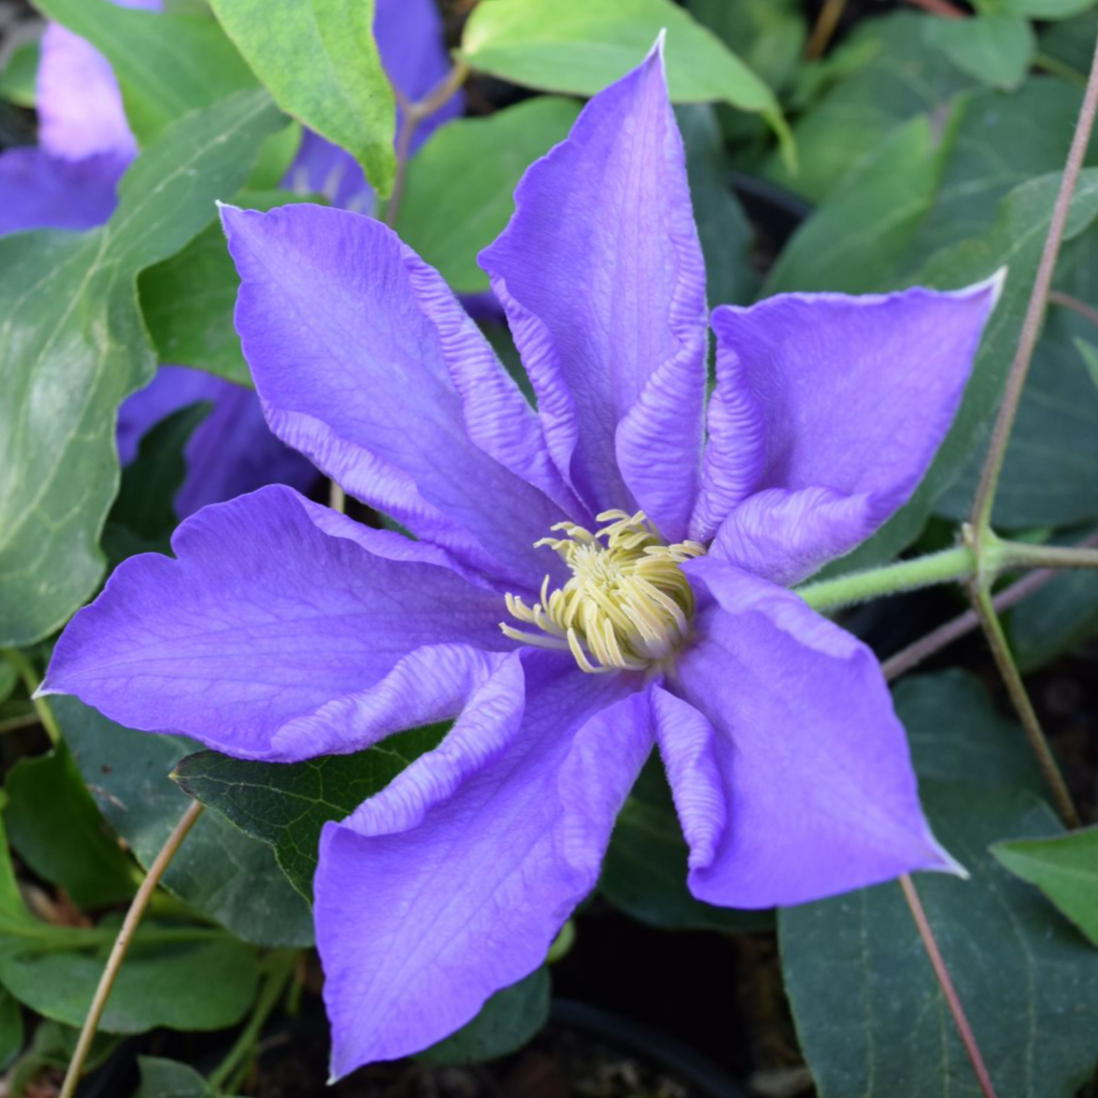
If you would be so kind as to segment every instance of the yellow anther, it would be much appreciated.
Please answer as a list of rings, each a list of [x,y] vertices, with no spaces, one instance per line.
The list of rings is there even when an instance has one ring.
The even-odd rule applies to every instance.
[[[550,591],[548,575],[541,585],[540,601],[529,607],[519,598],[508,593],[505,600],[509,614],[518,621],[538,630],[532,633],[501,623],[504,634],[526,644],[570,651],[581,669],[592,674],[616,669],[641,670],[671,654],[685,642],[694,608],[694,596],[680,564],[705,552],[703,545],[689,541],[666,546],[643,512],[632,514],[615,509],[595,516],[601,525],[595,532],[566,521],[551,527],[567,536],[542,538],[534,545],[554,549],[573,572],[564,587]]]

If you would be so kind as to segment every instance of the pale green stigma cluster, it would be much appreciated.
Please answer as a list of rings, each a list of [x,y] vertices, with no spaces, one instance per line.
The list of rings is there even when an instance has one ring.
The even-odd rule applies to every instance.
[[[667,546],[642,511],[632,515],[614,509],[597,515],[597,522],[609,524],[592,531],[567,521],[551,528],[564,534],[561,538],[543,538],[534,545],[553,548],[571,569],[572,576],[563,587],[549,592],[550,576],[542,582],[540,602],[529,607],[516,595],[506,595],[507,610],[515,619],[540,631],[533,634],[501,622],[501,629],[509,637],[530,645],[570,650],[582,671],[593,673],[615,670],[642,670],[674,653],[685,642],[696,602],[681,563],[705,553],[703,546],[691,540]]]

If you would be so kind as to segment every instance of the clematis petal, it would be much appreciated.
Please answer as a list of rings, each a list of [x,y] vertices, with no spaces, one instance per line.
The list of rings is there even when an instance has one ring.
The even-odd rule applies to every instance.
[[[747,908],[795,904],[862,887],[920,869],[956,870],[956,865],[935,841],[921,812],[906,740],[876,660],[862,643],[808,608],[797,596],[709,556],[685,565],[704,602],[696,622],[698,640],[683,656],[667,687],[702,716],[712,731],[706,744],[704,722],[693,718],[687,743],[673,748],[669,773],[689,835],[691,817],[708,820],[704,828],[696,822],[690,884],[695,897],[714,904]],[[696,805],[717,804],[722,795],[727,806],[727,824],[720,830]],[[661,750],[671,739],[670,731],[661,734]]]
[[[379,222],[348,212],[301,204],[262,213],[225,207],[222,213],[241,280],[235,321],[272,430],[360,499],[390,513],[418,535],[444,546],[471,566],[527,586],[539,583],[549,555],[532,544],[567,514],[546,495],[533,470],[551,471],[538,423],[482,336],[437,276]]]
[[[633,676],[585,676],[560,655],[527,651],[500,664],[498,673],[473,694],[453,730],[439,748],[416,761],[382,793],[364,804],[347,822],[325,826],[315,884],[318,943],[326,973],[325,996],[333,1034],[332,1073],[337,1078],[366,1062],[403,1056],[434,1043],[471,1019],[490,995],[536,970],[573,907],[593,888],[615,817],[652,745],[648,703]],[[513,674],[521,658],[524,676]]]
[[[95,227],[108,219],[116,205],[116,186],[127,165],[125,160],[112,154],[104,154],[77,161],[63,159],[39,148],[19,147],[0,152],[0,235],[42,228],[81,230]]]
[[[881,522],[874,497],[867,493],[845,495],[826,488],[813,487],[794,491],[769,489],[756,493],[734,509],[720,528],[710,551],[712,555],[779,585],[791,586],[807,578],[828,561],[844,555],[867,538]]]
[[[953,293],[918,288],[888,295],[794,294],[774,296],[748,308],[720,306],[711,318],[720,356],[739,361],[740,369],[727,372],[718,384],[743,390],[738,402],[758,406],[766,448],[754,490],[824,488],[846,496],[867,495],[870,533],[909,499],[948,431],[959,406],[986,321],[997,299],[1002,280],[998,277]],[[731,496],[722,510],[710,504],[706,525],[721,521],[740,500]],[[724,463],[743,460],[726,442]],[[758,444],[752,430],[746,446],[752,454]],[[725,391],[722,400],[737,399]]]
[[[515,193],[516,211],[504,233],[479,257],[506,312],[537,396],[552,456],[590,510],[643,508],[669,541],[683,540],[697,488],[702,435],[706,342],[704,265],[693,220],[682,143],[668,99],[661,51],[657,48],[640,67],[591,99],[567,139],[527,170]]]
[[[498,631],[499,595],[474,588],[442,563],[441,551],[385,531],[370,530],[308,501],[286,487],[272,486],[228,503],[206,508],[180,525],[172,541],[177,560],[151,553],[129,559],[117,568],[98,599],[75,616],[57,644],[42,693],[71,693],[126,726],[151,731],[180,732],[239,758],[270,758],[280,727],[336,698],[362,690],[381,680],[405,654],[425,644],[463,643],[490,650],[511,647]]]

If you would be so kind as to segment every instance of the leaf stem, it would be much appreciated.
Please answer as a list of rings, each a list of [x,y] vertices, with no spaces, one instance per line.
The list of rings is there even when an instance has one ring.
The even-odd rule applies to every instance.
[[[1098,328],[1098,311],[1086,303],[1072,296],[1060,291],[1053,290],[1048,293],[1048,302],[1074,311],[1093,325]]]
[[[1098,42],[1096,44],[1085,93],[1051,218],[1036,276],[1023,323],[1021,334],[991,437],[970,517],[977,554],[990,525],[990,521],[1003,463],[1041,326],[1070,207],[1098,110]]]
[[[113,946],[80,1034],[58,1098],[72,1098],[75,1094],[102,1015],[136,930],[150,899],[172,859],[188,833],[203,811],[204,806],[196,800],[188,807],[159,852],[131,903]]]
[[[1081,822],[1065,782],[1029,697],[1021,675],[1010,651],[1008,642],[1000,620],[993,605],[987,583],[978,577],[969,584],[974,609],[987,639],[998,669],[1036,757],[1043,775],[1050,788],[1057,808],[1068,828],[1078,828]]]
[[[826,50],[845,9],[847,0],[825,0],[812,31],[805,50],[805,58],[812,61],[822,56]]]
[[[59,744],[62,738],[59,726],[49,704],[45,698],[36,698],[35,694],[40,684],[36,671],[27,657],[16,648],[4,648],[0,653],[16,670],[22,679],[33,704],[38,719],[53,745]]]
[[[972,1030],[938,945],[931,926],[911,877],[905,874],[900,879],[900,885],[935,975],[952,1017],[984,1098],[996,1098],[996,1093]]]
[[[470,69],[463,59],[459,58],[449,72],[423,100],[412,102],[400,99],[404,112],[403,124],[397,139],[396,150],[396,169],[392,190],[385,209],[384,222],[390,229],[395,225],[403,192],[408,162],[410,158],[412,139],[421,122],[446,104],[461,87],[469,75]]]
[[[1039,51],[1033,55],[1033,65],[1038,68],[1069,83],[1081,88],[1085,88],[1087,80],[1086,75],[1073,67],[1046,53]]]
[[[246,1070],[248,1059],[261,1033],[263,1027],[279,1000],[288,981],[294,973],[297,962],[298,954],[296,950],[278,950],[269,955],[267,974],[248,1021],[223,1061],[207,1079],[211,1090],[220,1092],[223,1088],[232,1092],[237,1086],[227,1086],[242,1069]]]

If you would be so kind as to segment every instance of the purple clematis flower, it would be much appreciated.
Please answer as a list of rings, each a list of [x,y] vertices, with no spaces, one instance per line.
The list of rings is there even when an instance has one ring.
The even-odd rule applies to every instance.
[[[539,400],[533,412],[437,274],[379,222],[342,211],[300,205],[264,213],[225,208],[224,221],[242,281],[236,319],[271,429],[365,502],[394,516],[419,538],[366,528],[278,486],[200,512],[177,530],[174,559],[152,555],[127,560],[60,638],[43,691],[74,694],[127,726],[184,733],[239,758],[287,762],[362,749],[403,728],[453,717],[447,737],[344,821],[324,827],[314,903],[336,1074],[430,1046],[472,1018],[491,994],[536,970],[568,915],[594,886],[616,815],[653,746],[660,751],[688,843],[690,890],[709,904],[754,908],[800,903],[922,869],[955,869],[924,821],[905,739],[878,664],[865,645],[810,609],[788,586],[857,545],[908,499],[951,424],[995,293],[994,283],[945,294],[922,289],[884,296],[789,295],[713,313],[718,383],[706,410],[707,313],[703,261],[659,51],[587,105],[569,137],[525,173],[509,228],[481,257],[510,321]]]

